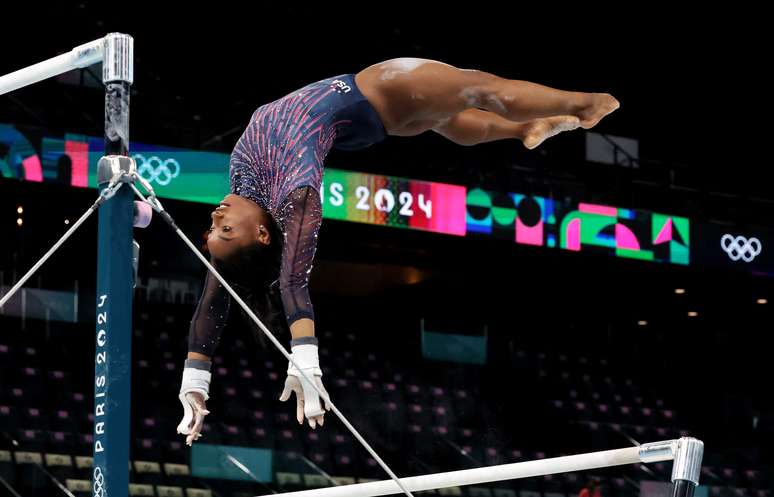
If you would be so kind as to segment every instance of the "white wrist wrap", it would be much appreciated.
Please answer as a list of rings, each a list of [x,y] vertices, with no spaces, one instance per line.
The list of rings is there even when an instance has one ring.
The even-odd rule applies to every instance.
[[[211,379],[211,373],[202,369],[190,368],[184,368],[180,392],[180,396],[184,396],[187,392],[200,392],[204,397],[205,401],[209,399],[209,387]]]
[[[304,344],[291,347],[292,357],[297,366],[310,376],[322,376],[322,372],[319,366],[318,346],[311,344]],[[294,367],[292,363],[289,363],[287,374],[301,378],[299,371]]]

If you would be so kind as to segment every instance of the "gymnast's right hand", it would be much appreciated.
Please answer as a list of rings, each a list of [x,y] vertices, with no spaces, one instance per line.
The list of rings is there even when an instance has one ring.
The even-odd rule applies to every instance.
[[[319,364],[317,339],[313,337],[306,337],[301,339],[291,341],[291,356],[295,364],[289,362],[286,382],[279,400],[285,403],[295,392],[297,405],[297,421],[302,425],[305,415],[312,430],[324,424],[324,415],[326,410],[330,410],[329,396],[321,381],[322,371]],[[300,370],[304,372],[307,378],[315,382],[316,389],[305,379]],[[321,399],[318,390],[324,394]]]
[[[209,385],[211,377],[211,373],[207,370],[193,367],[188,367],[188,361],[186,361],[187,365],[184,369],[181,387],[179,397],[184,410],[184,416],[177,428],[177,432],[186,436],[186,444],[191,446],[194,441],[201,437],[201,430],[204,422],[204,418],[209,412],[206,407],[206,402],[209,397]]]

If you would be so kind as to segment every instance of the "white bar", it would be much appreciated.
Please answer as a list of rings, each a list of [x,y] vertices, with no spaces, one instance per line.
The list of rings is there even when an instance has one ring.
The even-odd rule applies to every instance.
[[[99,39],[74,48],[69,52],[0,77],[0,95],[4,94],[58,75],[77,68],[83,68],[102,61],[103,55],[103,39]]]
[[[410,492],[419,491],[532,477],[560,473],[580,471],[642,462],[641,453],[643,446],[635,446],[629,448],[612,450],[502,465],[402,478],[401,481]],[[380,481],[277,494],[271,497],[370,497],[402,493],[395,482],[391,480]],[[650,462],[672,460],[674,455],[665,450],[661,458],[650,457]]]

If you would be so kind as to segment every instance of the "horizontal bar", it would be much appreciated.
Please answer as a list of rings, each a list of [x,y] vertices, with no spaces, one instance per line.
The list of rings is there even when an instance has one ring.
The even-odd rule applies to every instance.
[[[69,52],[8,74],[0,77],[0,95],[4,94],[78,68],[83,68],[102,61],[103,55],[103,39],[98,39],[74,48]]]
[[[553,458],[464,470],[401,478],[401,481],[409,491],[422,491],[450,487],[485,483],[578,471],[645,462],[669,461],[673,459],[677,441],[666,441],[620,449]],[[277,494],[272,497],[370,497],[402,493],[393,480],[380,481]]]

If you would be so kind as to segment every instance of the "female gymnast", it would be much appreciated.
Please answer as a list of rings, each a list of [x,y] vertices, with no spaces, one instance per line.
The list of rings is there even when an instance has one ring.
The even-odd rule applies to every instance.
[[[373,65],[356,74],[343,75],[316,82],[257,109],[232,152],[229,171],[230,191],[211,215],[212,223],[205,242],[213,264],[227,280],[251,295],[251,306],[269,327],[289,328],[293,360],[323,389],[315,335],[313,307],[307,289],[322,216],[320,191],[325,158],[330,149],[357,150],[384,140],[388,136],[415,136],[431,129],[459,145],[470,145],[512,138],[519,139],[529,150],[562,131],[593,128],[603,117],[619,108],[619,102],[609,94],[562,91],[526,81],[509,80],[481,71],[459,69],[441,62],[411,58],[400,58]],[[231,297],[214,277],[207,273],[205,287],[191,322],[188,351],[179,397],[185,412],[178,429],[190,446],[200,435],[209,394],[211,360],[228,315]],[[302,425],[305,416],[312,428],[323,424],[326,407],[312,387],[299,380],[299,371],[289,366],[281,402],[296,394],[297,420]]]

